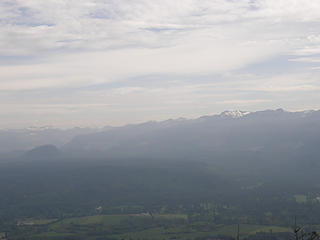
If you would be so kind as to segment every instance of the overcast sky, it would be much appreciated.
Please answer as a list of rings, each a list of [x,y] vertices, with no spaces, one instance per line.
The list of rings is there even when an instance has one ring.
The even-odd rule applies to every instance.
[[[283,108],[289,110],[320,109],[320,0],[117,0],[0,0],[0,128],[14,128],[49,125],[59,127],[119,125],[144,121],[183,117],[191,118],[236,109],[252,111],[267,109]]]

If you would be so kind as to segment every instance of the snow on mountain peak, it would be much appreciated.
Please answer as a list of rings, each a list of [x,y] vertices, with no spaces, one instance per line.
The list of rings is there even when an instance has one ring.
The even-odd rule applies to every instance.
[[[220,116],[224,117],[239,118],[240,118],[248,114],[250,114],[250,112],[237,110],[233,110],[235,111],[225,111],[220,114]]]

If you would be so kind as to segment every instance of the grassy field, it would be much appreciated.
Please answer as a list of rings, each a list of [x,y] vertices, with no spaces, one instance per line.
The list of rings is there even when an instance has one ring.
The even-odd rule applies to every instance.
[[[144,218],[148,218],[152,219],[150,215],[135,214],[131,214],[129,215],[99,215],[84,217],[74,218],[70,218],[63,220],[51,225],[51,229],[56,230],[54,229],[59,229],[60,227],[72,224],[75,225],[98,225],[113,226],[121,224],[121,222],[127,220],[131,220],[135,218],[139,219]],[[173,219],[182,219],[187,220],[187,215],[181,214],[157,214],[153,216],[155,217],[153,218]]]
[[[295,199],[297,203],[306,203],[307,201],[307,196],[305,195],[294,195]]]
[[[168,239],[192,239],[202,237],[213,237],[219,235],[223,235],[235,237],[237,233],[237,225],[215,225],[214,223],[198,222],[190,224],[177,221],[172,224],[173,219],[183,221],[187,220],[187,216],[183,214],[157,214],[152,218],[146,214],[140,215],[100,215],[65,219],[58,222],[52,222],[48,224],[44,231],[32,235],[32,239],[54,239],[72,237],[77,238],[78,236],[85,237],[84,239],[94,239],[98,236],[107,236],[116,239],[153,239],[157,240]],[[252,225],[240,224],[240,237],[243,238],[258,232],[290,232],[292,229],[274,226]],[[162,223],[168,221],[168,224],[158,225],[154,219],[161,219]],[[43,224],[48,220],[42,220]]]
[[[180,219],[187,220],[188,218],[189,217],[185,214],[155,214],[154,217],[157,218],[172,219]]]
[[[24,219],[24,220],[18,223],[18,225],[44,225],[52,223],[58,220],[59,219]]]
[[[237,225],[229,225],[225,226],[221,226],[216,228],[210,231],[191,231],[182,226],[180,227],[166,229],[162,228],[154,228],[139,232],[122,234],[114,237],[121,239],[130,239],[128,238],[137,239],[192,239],[202,237],[212,237],[220,235],[224,235],[234,237],[236,237],[237,233]],[[292,229],[273,226],[249,225],[240,225],[240,239],[257,233],[258,232],[269,232],[271,231],[275,233],[278,232],[290,232]]]
[[[52,225],[51,228],[56,229],[61,227],[62,226],[73,224],[76,225],[92,225],[96,224],[111,225],[115,225],[120,224],[121,221],[126,219],[130,216],[126,215],[95,215],[97,216],[93,216],[74,218],[69,218],[58,222]]]
[[[40,239],[38,240],[46,239],[50,239],[54,238],[55,239],[59,238],[63,239],[67,237],[74,236],[74,234],[70,233],[64,233],[48,232],[43,232],[45,233],[35,234],[31,237],[34,239]]]

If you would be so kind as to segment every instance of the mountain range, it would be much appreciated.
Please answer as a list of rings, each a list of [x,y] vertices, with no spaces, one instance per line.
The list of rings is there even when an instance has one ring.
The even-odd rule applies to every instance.
[[[213,158],[219,158],[232,155],[233,159],[238,155],[268,156],[269,160],[276,159],[298,159],[307,156],[310,161],[315,161],[319,153],[320,133],[320,111],[313,111],[289,112],[282,109],[252,112],[238,111],[226,111],[218,115],[205,116],[195,119],[179,119],[157,122],[153,121],[119,127],[111,127],[100,129],[83,129],[79,128],[67,130],[51,129],[41,130],[7,131],[5,136],[0,134],[0,142],[5,140],[6,135],[11,137],[9,150],[18,150],[24,152],[36,147],[29,156],[36,157],[39,151],[39,157],[49,154],[56,154],[71,157],[111,158],[119,159],[137,158],[162,159],[198,159],[209,160]],[[48,153],[40,145],[55,145],[59,150],[55,151],[52,147]]]

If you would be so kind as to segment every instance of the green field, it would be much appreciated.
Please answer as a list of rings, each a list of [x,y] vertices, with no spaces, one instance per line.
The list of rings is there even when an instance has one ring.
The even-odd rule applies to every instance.
[[[51,228],[56,229],[58,229],[64,226],[72,224],[77,225],[92,225],[96,224],[111,225],[115,225],[120,224],[121,220],[126,220],[129,216],[127,215],[99,215],[95,216],[92,216],[76,218],[70,218],[60,221],[59,222],[52,225]]]
[[[186,214],[155,214],[154,217],[157,218],[173,219],[182,219],[187,220],[188,218]]]
[[[46,218],[39,222],[47,223],[46,228],[41,228],[41,225],[38,225],[40,228],[30,235],[30,239],[61,239],[65,238],[76,239],[95,239],[107,236],[113,239],[168,239],[191,239],[208,237],[212,237],[220,235],[236,237],[237,233],[237,225],[217,225],[213,223],[208,223],[203,221],[188,223],[187,219],[187,215],[181,214],[157,214],[152,217],[146,214],[130,214],[126,215],[99,215],[65,219],[55,222],[49,222]],[[292,230],[284,227],[256,225],[240,224],[240,239],[259,232],[289,232]],[[31,228],[36,226],[23,226]]]
[[[18,222],[18,225],[46,225],[54,222],[58,220],[59,219],[25,219],[22,221]]]
[[[295,199],[297,203],[306,203],[307,201],[307,196],[305,195],[294,195]]]

